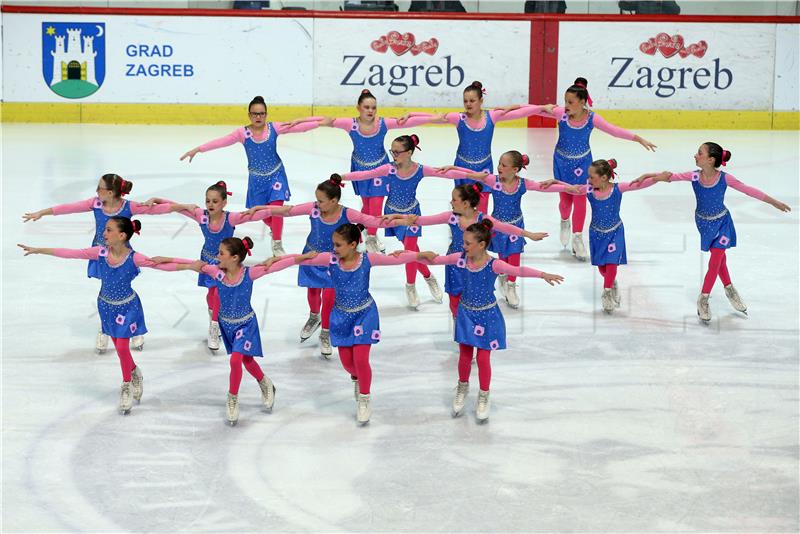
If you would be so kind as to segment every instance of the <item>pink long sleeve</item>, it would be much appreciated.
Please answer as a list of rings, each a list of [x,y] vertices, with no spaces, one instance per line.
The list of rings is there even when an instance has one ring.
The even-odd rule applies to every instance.
[[[195,260],[184,259],[180,258],[173,258],[173,262],[163,263],[155,263],[150,258],[143,254],[135,252],[133,257],[135,265],[139,267],[145,267],[165,271],[177,271],[177,266],[181,264],[189,264],[194,262]]]
[[[353,118],[335,118],[331,126],[335,128],[341,129],[349,132],[352,128],[353,122]]]
[[[271,264],[268,268],[261,265],[257,265],[249,269],[250,277],[253,281],[263,276],[283,270],[296,264],[294,259],[296,255],[292,256],[286,257]]]
[[[197,207],[193,211],[185,210],[180,211],[176,213],[178,213],[196,221],[196,222],[201,223],[202,219],[205,215],[204,209]]]
[[[633,133],[620,127],[614,125],[610,123],[603,118],[599,114],[595,113],[593,123],[596,128],[615,137],[633,141],[635,137]]]
[[[513,266],[501,260],[496,259],[493,263],[492,270],[497,274],[502,274],[519,277],[541,278],[542,272],[532,268],[523,266]]]
[[[619,183],[618,186],[621,193],[624,193],[630,191],[636,191],[650,187],[658,183],[651,178],[647,178],[639,184],[635,186],[632,185],[632,182]]]
[[[300,133],[315,129],[319,127],[319,122],[313,121],[309,122],[304,122],[294,125],[295,126],[282,125],[275,123],[271,123],[274,129],[277,134],[283,134]]]
[[[330,264],[332,255],[333,254],[326,252],[317,255],[314,258],[302,261],[299,265],[312,266],[326,266]]]
[[[436,177],[448,179],[459,179],[464,178],[465,173],[462,171],[454,169],[453,170],[449,170],[443,173],[437,171],[436,168],[425,165],[422,165],[423,176],[428,177]]]
[[[129,203],[132,215],[140,215],[144,214],[149,215],[158,215],[171,213],[172,209],[172,204],[166,203],[155,204],[151,206],[147,206],[131,200]]]
[[[240,127],[228,135],[218,138],[203,144],[198,148],[201,153],[229,146],[239,142],[244,142],[245,136],[245,127]]]
[[[449,112],[444,115],[444,117],[448,123],[455,125],[456,125],[460,122],[461,118],[461,112]]]
[[[367,227],[374,228],[385,228],[390,227],[391,221],[385,220],[374,216],[368,215],[353,209],[348,209],[346,213],[348,221],[354,224],[362,224]]]
[[[420,216],[415,220],[415,225],[422,226],[445,224],[449,223],[450,217],[454,214],[451,212],[444,212],[434,215],[426,215]]]
[[[492,217],[487,215],[486,218],[492,221],[493,225],[493,230],[509,235],[513,235],[522,236],[524,231],[523,229],[507,223],[502,222]]]
[[[368,253],[368,257],[371,264],[375,266],[385,266],[406,264],[417,260],[417,252],[408,251],[400,254],[398,256],[388,255],[377,253]]]
[[[53,248],[53,256],[68,259],[74,259],[95,260],[99,258],[100,251],[104,247],[97,246],[95,247],[81,249]]]
[[[96,197],[93,197],[88,199],[71,203],[57,205],[52,207],[53,215],[62,215],[83,212],[88,212],[92,210]]]
[[[452,265],[456,264],[461,257],[461,252],[457,252],[447,255],[440,255],[436,257],[431,261],[423,261],[423,263],[430,265]]]
[[[392,165],[387,163],[370,170],[350,172],[342,175],[342,180],[361,181],[386,176],[388,175]]]
[[[726,173],[726,181],[729,186],[755,199],[763,201],[768,195],[755,187],[749,186],[740,181],[733,176]]]
[[[496,119],[493,114],[491,119],[495,122],[502,121],[506,121],[524,118],[534,115],[541,116],[551,117],[553,116],[543,110],[543,106],[539,105],[526,104],[517,109],[508,111],[498,110],[493,110],[491,113],[498,112]]]
[[[421,116],[411,116],[401,125],[396,118],[384,118],[384,122],[386,125],[387,129],[392,129],[411,128],[422,125],[427,124],[431,121],[431,117]]]
[[[544,189],[537,181],[526,179],[524,181],[526,190],[529,190],[541,192],[566,192],[567,185],[562,184],[554,184]]]

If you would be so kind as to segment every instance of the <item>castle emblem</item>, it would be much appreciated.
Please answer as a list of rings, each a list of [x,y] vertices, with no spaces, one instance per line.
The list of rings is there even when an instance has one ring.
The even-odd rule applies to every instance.
[[[42,22],[43,78],[52,91],[62,97],[72,99],[84,98],[96,92],[103,83],[105,76],[105,23],[82,23]]]

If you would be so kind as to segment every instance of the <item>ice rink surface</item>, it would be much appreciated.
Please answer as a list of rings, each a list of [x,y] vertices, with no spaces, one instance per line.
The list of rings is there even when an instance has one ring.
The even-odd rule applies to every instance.
[[[145,377],[143,401],[126,418],[116,413],[121,371],[115,353],[95,354],[97,280],[87,278],[85,261],[23,255],[15,245],[89,247],[95,222],[88,212],[22,224],[22,213],[93,196],[99,175],[114,171],[134,183],[131,200],[160,196],[203,205],[205,187],[224,178],[234,193],[228,209],[242,210],[246,191],[246,160],[241,145],[199,155],[189,164],[177,160],[184,151],[234,128],[41,124],[2,126],[2,438],[3,531],[20,531],[405,531],[714,531],[729,532],[798,531],[798,188],[799,132],[703,131],[637,131],[660,147],[653,155],[636,144],[594,133],[594,158],[617,158],[621,182],[648,171],[694,169],[693,155],[703,141],[716,141],[734,154],[726,171],[792,206],[788,215],[729,188],[726,203],[736,223],[739,244],[727,256],[732,279],[749,308],[748,318],[732,310],[718,281],[711,296],[713,320],[707,327],[698,322],[694,308],[708,256],[700,252],[693,216],[694,200],[690,183],[661,184],[622,197],[629,263],[618,270],[623,306],[609,317],[600,310],[601,278],[589,264],[576,262],[558,243],[557,195],[527,192],[523,204],[527,229],[551,232],[549,239],[527,245],[522,264],[566,276],[560,288],[535,279],[521,280],[521,309],[501,305],[508,328],[508,350],[493,353],[492,408],[489,424],[476,424],[477,372],[475,368],[465,416],[452,420],[449,410],[457,380],[457,352],[447,306],[433,303],[422,280],[416,283],[424,304],[415,312],[405,307],[403,267],[375,268],[370,286],[381,311],[383,339],[373,350],[372,421],[367,427],[356,427],[350,378],[336,359],[321,360],[316,335],[301,346],[298,334],[308,315],[305,290],[296,286],[297,271],[290,269],[256,281],[253,297],[266,354],[260,363],[278,387],[274,413],[261,413],[258,384],[245,372],[240,392],[241,420],[233,429],[223,422],[229,358],[207,350],[205,290],[196,287],[196,274],[144,270],[133,285],[143,301],[149,331],[143,352],[133,354]],[[314,186],[334,171],[349,171],[350,141],[343,131],[324,129],[279,138],[295,203],[313,200]],[[145,254],[198,258],[203,236],[195,223],[179,215],[140,218],[144,228],[131,245]],[[493,145],[495,163],[505,150],[516,149],[531,155],[527,178],[550,178],[555,130],[497,129]],[[455,128],[418,128],[422,149],[413,159],[434,166],[452,163],[457,142]],[[450,181],[429,177],[418,191],[423,214],[449,210]],[[308,231],[307,217],[287,219],[283,241],[287,252],[300,252]],[[270,255],[270,238],[262,223],[240,225],[235,235],[255,238],[254,261]],[[450,236],[446,227],[425,227],[419,246],[444,253]],[[361,208],[348,185],[342,203]],[[394,238],[385,240],[390,251],[401,247]],[[433,270],[443,283],[443,268]]]

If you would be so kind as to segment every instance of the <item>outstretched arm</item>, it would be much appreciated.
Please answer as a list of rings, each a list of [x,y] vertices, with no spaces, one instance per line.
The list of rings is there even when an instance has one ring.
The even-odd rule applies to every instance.
[[[62,215],[83,212],[88,212],[92,210],[94,203],[97,199],[95,197],[71,203],[63,204],[40,210],[36,212],[26,213],[23,216],[23,222],[34,221],[46,215]]]
[[[245,211],[229,214],[229,223],[233,226],[243,223],[260,221],[268,217],[276,216],[283,217],[302,215],[309,215],[314,206],[314,203],[305,203],[296,206],[286,205],[267,205],[255,206]]]
[[[170,258],[158,257],[150,258],[143,254],[136,252],[133,257],[135,265],[139,267],[145,267],[165,271],[193,270],[197,271],[206,263],[200,260],[192,260],[180,258]]]
[[[313,256],[309,254],[304,255],[288,255],[283,257],[277,261],[272,262],[269,266],[263,265],[258,265],[254,266],[249,269],[250,277],[253,281],[263,276],[277,272],[298,264],[302,261]]]
[[[765,193],[754,187],[746,185],[731,175],[726,173],[726,181],[729,186],[751,197],[769,204],[781,211],[786,212],[791,211],[791,208],[786,204],[771,197]]]
[[[205,152],[229,146],[238,142],[243,142],[245,138],[244,128],[242,127],[227,135],[210,141],[188,151],[180,158],[181,161],[187,158],[191,162],[194,156],[199,152]]]
[[[652,177],[649,177],[642,180],[634,180],[630,182],[619,183],[618,186],[621,193],[632,191],[640,190],[654,185],[659,182]]]
[[[133,215],[158,215],[176,212],[186,215],[194,212],[195,209],[200,209],[195,204],[183,204],[167,202],[163,203],[146,204],[133,201],[130,202],[131,211]]]
[[[520,277],[543,278],[549,285],[560,284],[564,279],[562,276],[543,272],[529,267],[519,266],[513,266],[501,260],[495,260],[492,265],[493,272],[497,274],[503,274]]]
[[[67,259],[74,259],[95,260],[99,258],[102,247],[97,246],[89,248],[81,249],[51,248],[32,247],[22,244],[16,245],[25,251],[24,256],[36,254],[49,255]]]
[[[650,151],[655,151],[656,145],[637,135],[629,131],[610,123],[599,115],[595,113],[594,118],[594,126],[603,131],[615,137],[634,141],[639,143],[646,149]]]
[[[525,104],[509,110],[502,109],[498,109],[490,111],[491,118],[495,122],[513,120],[528,117],[534,115],[551,117],[551,112],[554,106],[550,105],[543,105]]]
[[[408,263],[418,261],[420,253],[412,251],[407,251],[392,255],[386,255],[378,253],[367,253],[368,257],[371,264],[375,266],[383,266],[407,264]]]
[[[381,165],[371,170],[357,171],[341,174],[343,180],[357,181],[361,181],[386,176],[388,175],[393,166],[388,163],[387,164]]]
[[[422,168],[423,176],[428,177],[437,177],[449,179],[461,179],[465,178],[467,173],[463,171],[455,169],[446,169],[431,167],[423,164]]]
[[[272,123],[277,134],[282,134],[301,133],[315,129],[320,126],[320,123],[316,121],[309,121],[295,124],[283,123],[284,124]]]
[[[490,216],[485,217],[493,222],[493,230],[509,235],[513,235],[522,236],[535,241],[542,240],[550,234],[543,232],[536,232],[538,233],[531,232],[510,224],[502,222]]]

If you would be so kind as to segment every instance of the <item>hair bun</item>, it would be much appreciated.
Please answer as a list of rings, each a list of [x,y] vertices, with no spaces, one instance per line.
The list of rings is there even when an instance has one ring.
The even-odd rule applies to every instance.
[[[362,95],[371,95],[371,94],[370,90],[365,88],[361,92]]]
[[[479,81],[473,81],[470,85],[470,87],[474,87],[478,89],[478,90],[482,90],[483,86],[481,82]]]
[[[245,236],[242,240],[243,245],[244,245],[248,252],[253,249],[254,244],[252,240],[249,236]]]
[[[131,222],[135,233],[138,235],[140,233],[142,226],[140,221],[138,220],[132,220]]]
[[[415,134],[411,134],[410,137],[412,141],[415,148],[418,147],[419,143],[419,137]]]
[[[616,169],[618,165],[616,159],[615,159],[612,158],[607,160],[609,165],[611,168],[612,169]]]
[[[722,161],[725,162],[729,161],[731,159],[732,153],[729,151],[725,149],[723,149],[722,154]]]
[[[332,175],[331,173],[329,180],[332,182],[336,185],[340,185],[343,181],[343,180],[342,176],[337,173],[333,173]]]
[[[490,231],[493,227],[493,223],[490,219],[486,218],[485,218],[479,223]]]
[[[214,185],[217,185],[226,189],[227,189],[227,185],[225,181],[221,180]]]
[[[523,153],[521,157],[523,165],[527,165],[530,163],[530,159],[528,155]]]

